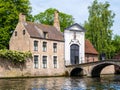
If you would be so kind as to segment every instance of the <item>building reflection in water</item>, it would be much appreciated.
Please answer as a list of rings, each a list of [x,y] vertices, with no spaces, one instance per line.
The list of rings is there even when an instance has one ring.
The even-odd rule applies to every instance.
[[[67,78],[63,86],[62,85],[62,89],[67,90],[72,90],[85,89],[83,90],[87,89],[86,84],[86,82],[79,78],[79,79],[76,77],[72,78]]]
[[[120,88],[120,76],[108,76],[106,77],[104,76],[100,78],[93,78],[71,77],[58,77],[42,78],[32,78],[20,79],[22,78],[18,79],[0,79],[0,90],[119,90]]]

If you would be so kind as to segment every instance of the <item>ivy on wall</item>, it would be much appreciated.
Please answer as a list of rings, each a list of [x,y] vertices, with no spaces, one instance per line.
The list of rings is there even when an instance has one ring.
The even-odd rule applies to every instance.
[[[27,59],[28,58],[32,58],[32,56],[31,52],[25,52],[15,51],[4,49],[5,50],[0,50],[0,58],[4,58],[8,60],[10,60],[16,63],[19,62],[20,63],[24,63]]]

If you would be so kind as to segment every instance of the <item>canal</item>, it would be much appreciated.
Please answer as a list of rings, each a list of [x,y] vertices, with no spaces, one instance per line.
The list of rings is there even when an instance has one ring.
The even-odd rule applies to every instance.
[[[12,79],[0,79],[0,90],[120,90],[120,75],[103,75],[105,76],[101,76],[101,78],[94,78],[78,77],[58,77],[42,78],[28,78],[20,79],[22,78]]]

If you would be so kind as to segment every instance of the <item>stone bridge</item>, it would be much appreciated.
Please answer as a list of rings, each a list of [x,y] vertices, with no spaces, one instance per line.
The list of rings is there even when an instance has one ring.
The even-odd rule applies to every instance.
[[[69,75],[70,76],[80,76],[85,75],[91,77],[100,77],[100,74],[103,68],[105,68],[107,66],[112,65],[119,66],[120,68],[120,60],[113,59],[115,60],[111,59],[113,60],[106,60],[94,62],[85,63],[72,65],[66,65],[66,71]]]

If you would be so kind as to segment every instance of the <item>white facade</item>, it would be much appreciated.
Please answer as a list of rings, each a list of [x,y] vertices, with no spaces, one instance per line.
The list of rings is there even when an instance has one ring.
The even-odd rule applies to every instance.
[[[85,30],[78,24],[73,24],[73,25],[64,30],[64,34],[65,46],[65,63],[66,65],[70,65],[74,63],[71,63],[71,45],[75,45],[79,46],[79,52],[78,50],[79,54],[79,57],[78,55],[79,60],[77,64],[84,63],[85,59],[84,56],[85,58]],[[75,62],[74,64],[76,64]]]

